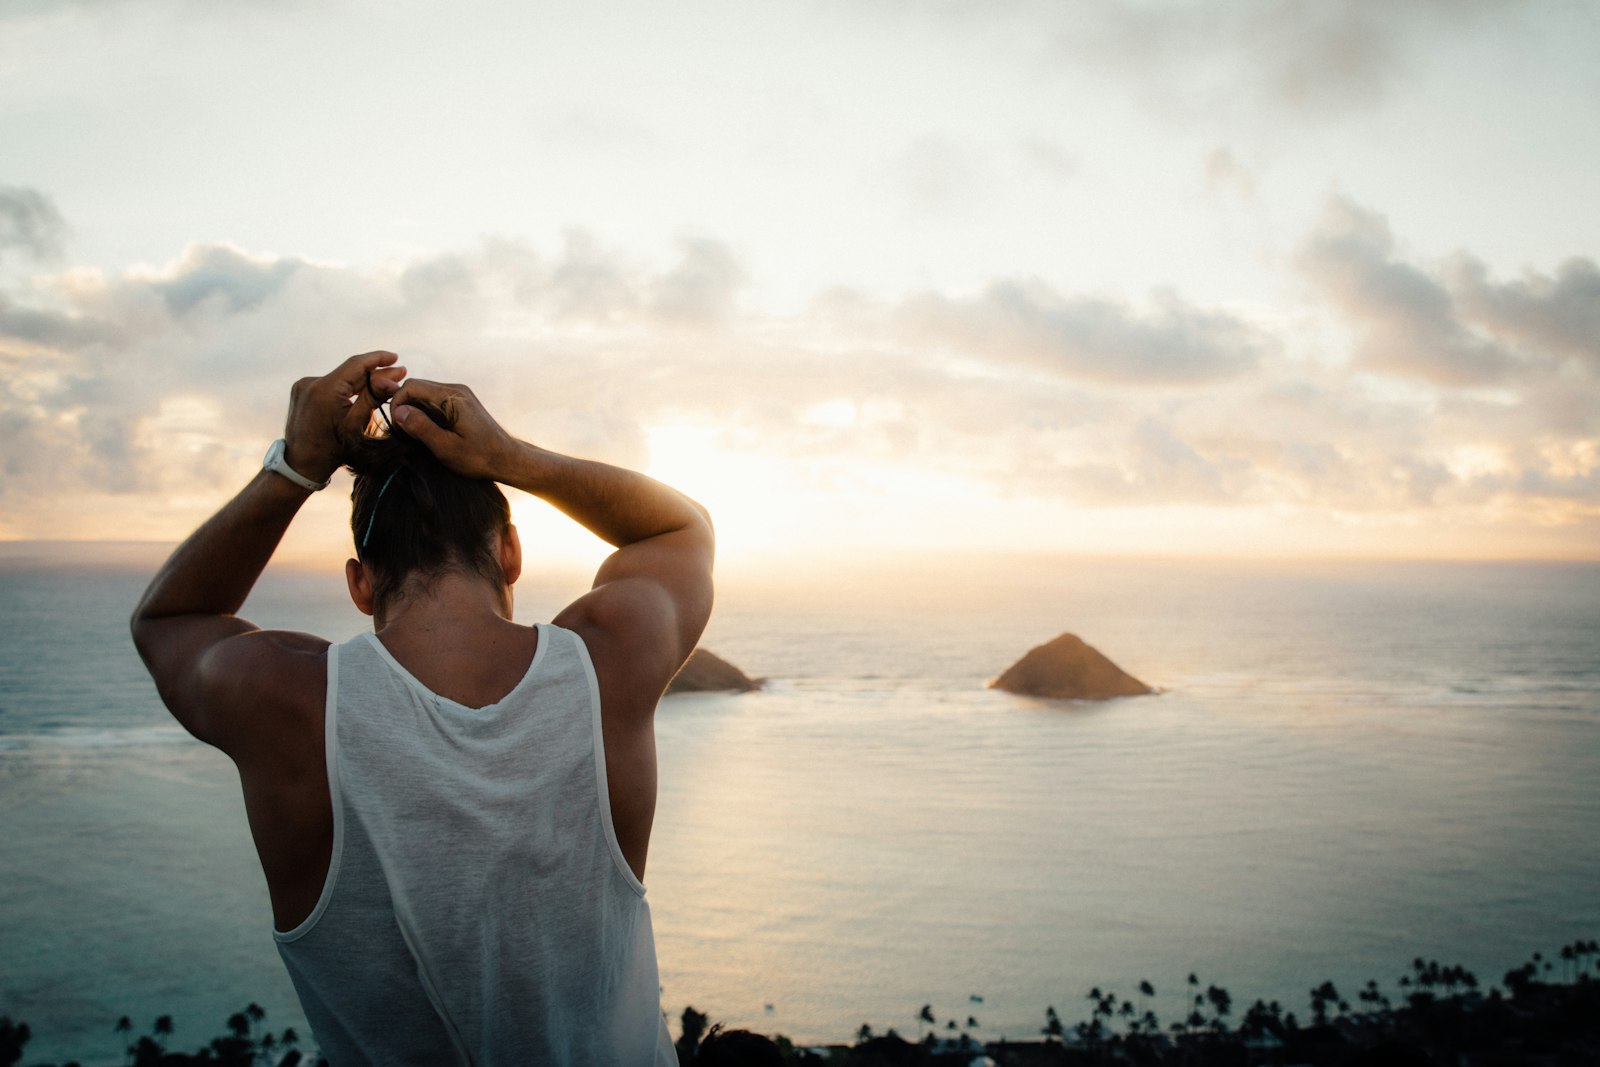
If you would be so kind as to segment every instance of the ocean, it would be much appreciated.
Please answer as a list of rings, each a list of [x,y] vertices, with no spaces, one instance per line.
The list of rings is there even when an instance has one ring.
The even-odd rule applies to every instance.
[[[1157,990],[1146,1005],[1168,1023],[1187,1012],[1188,974],[1230,990],[1237,1015],[1258,996],[1307,1017],[1309,988],[1330,979],[1349,1001],[1370,978],[1393,997],[1414,956],[1466,965],[1487,986],[1530,957],[1600,933],[1600,565],[1583,563],[1134,561],[1113,559],[933,557],[840,567],[804,564],[725,576],[705,646],[769,682],[759,693],[668,697],[657,714],[661,789],[647,876],[670,1028],[686,1004],[725,1022],[809,1042],[851,1040],[862,1025],[916,1037],[922,1005],[981,1040],[1036,1037],[1052,1005],[1068,1025],[1088,1016],[1091,986],[1137,1001],[1141,980]],[[151,570],[7,559],[0,570],[0,1011],[35,1030],[25,1062],[121,1063],[115,1019],[128,1014],[142,1033],[159,1014],[174,1016],[176,1049],[200,1047],[248,1002],[266,1009],[265,1027],[308,1033],[271,942],[269,912],[230,764],[169,721],[127,640],[125,621]],[[1067,630],[1163,692],[1093,705],[1031,700],[984,685],[1029,648]],[[271,570],[243,613],[254,621],[345,638],[362,627],[337,575]],[[518,618],[545,619],[584,587],[573,575],[530,576],[519,587]]]

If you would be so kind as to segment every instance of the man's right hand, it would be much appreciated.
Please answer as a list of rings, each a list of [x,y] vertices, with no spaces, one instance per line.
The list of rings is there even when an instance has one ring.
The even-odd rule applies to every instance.
[[[422,443],[450,470],[465,477],[507,482],[511,462],[521,443],[508,434],[488,412],[469,387],[458,384],[444,384],[411,378],[393,397],[391,410],[395,421],[407,434]],[[440,413],[445,425],[435,421],[418,402]]]

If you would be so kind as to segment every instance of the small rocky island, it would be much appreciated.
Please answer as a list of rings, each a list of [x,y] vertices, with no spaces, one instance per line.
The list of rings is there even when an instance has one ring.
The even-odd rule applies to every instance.
[[[666,689],[667,695],[678,693],[721,692],[749,692],[760,688],[763,679],[752,679],[738,668],[703,648],[697,647]]]
[[[1032,649],[991,683],[991,687],[1023,695],[1061,699],[1102,700],[1118,697],[1151,694],[1154,689],[1124,671],[1098,651],[1074,634],[1064,633],[1047,643]]]

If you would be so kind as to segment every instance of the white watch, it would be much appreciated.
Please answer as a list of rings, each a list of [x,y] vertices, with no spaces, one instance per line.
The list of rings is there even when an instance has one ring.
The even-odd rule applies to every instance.
[[[294,470],[285,460],[286,440],[281,438],[273,442],[265,454],[263,461],[263,469],[277,473],[303,489],[314,492],[324,489],[330,484],[332,478],[318,483]]]

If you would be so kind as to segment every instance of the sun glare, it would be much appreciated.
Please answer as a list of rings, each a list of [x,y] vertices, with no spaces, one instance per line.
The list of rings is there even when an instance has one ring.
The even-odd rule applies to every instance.
[[[693,497],[711,512],[719,533],[719,553],[736,555],[749,550],[788,547],[797,535],[804,535],[792,527],[791,520],[801,488],[793,484],[792,473],[785,464],[771,456],[730,450],[721,444],[716,427],[688,424],[674,424],[650,428],[646,437],[649,460],[645,473]]]

